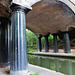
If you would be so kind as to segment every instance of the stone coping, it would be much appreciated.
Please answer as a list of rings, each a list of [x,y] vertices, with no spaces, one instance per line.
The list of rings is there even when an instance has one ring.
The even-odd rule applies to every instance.
[[[27,53],[30,54],[34,55],[47,56],[55,57],[66,58],[73,58],[74,60],[75,56],[75,55],[70,53],[55,53],[43,52],[35,52],[31,53]]]

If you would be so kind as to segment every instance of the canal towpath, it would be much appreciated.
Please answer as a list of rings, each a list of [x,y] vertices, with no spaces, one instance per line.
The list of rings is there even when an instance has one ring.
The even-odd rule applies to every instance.
[[[40,74],[38,75],[64,75],[66,74],[62,74],[62,73],[51,70],[37,66],[30,64],[28,64],[28,70],[34,72],[34,73],[37,72]]]

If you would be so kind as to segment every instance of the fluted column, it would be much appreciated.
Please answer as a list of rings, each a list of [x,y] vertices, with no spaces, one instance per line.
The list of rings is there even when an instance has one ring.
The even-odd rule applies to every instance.
[[[9,62],[10,64],[10,52],[12,48],[12,40],[11,27],[11,22],[9,22],[7,27],[8,29],[8,54],[9,60],[8,58]]]
[[[69,36],[68,32],[64,32],[64,36],[65,46],[65,53],[71,53],[70,42]]]
[[[17,6],[11,6],[12,12],[13,10],[12,19],[12,24],[11,22],[12,26],[12,44],[11,59],[11,66],[10,75],[27,75],[28,64],[27,57],[27,49],[26,34],[26,22],[25,15],[25,11],[23,10],[27,9],[23,7],[18,5],[19,6],[15,5]]]
[[[53,39],[54,37],[53,41],[54,39],[54,53],[57,53],[58,51],[58,43],[57,38],[57,34],[53,34]]]
[[[45,37],[45,52],[49,52],[49,46],[48,39],[48,35],[43,37]]]
[[[9,43],[8,40],[9,40],[8,37],[8,28],[9,22],[10,20],[6,18],[2,17],[0,17],[0,23],[1,21],[0,28],[0,67],[5,67],[9,65],[10,61],[9,60],[9,56],[8,43]]]
[[[42,48],[41,45],[41,37],[38,37],[38,50],[40,53]]]

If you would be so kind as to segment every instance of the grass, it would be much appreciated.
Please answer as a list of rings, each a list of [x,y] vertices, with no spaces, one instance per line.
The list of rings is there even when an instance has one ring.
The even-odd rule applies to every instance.
[[[31,75],[40,75],[38,74],[40,73],[36,72]]]

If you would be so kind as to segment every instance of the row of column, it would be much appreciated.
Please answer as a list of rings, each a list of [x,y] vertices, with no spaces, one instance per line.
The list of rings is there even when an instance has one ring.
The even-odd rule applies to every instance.
[[[69,33],[67,32],[62,33],[64,34],[64,38],[65,46],[65,51],[63,52],[67,53],[71,53],[70,44]],[[57,37],[58,35],[57,34],[53,34],[53,36],[54,40],[53,38],[54,44],[54,53],[58,53],[58,42]],[[49,52],[49,46],[48,39],[48,35],[43,37],[45,37],[45,52]],[[42,49],[41,46],[41,37],[38,37],[38,51],[42,52],[41,51]]]

